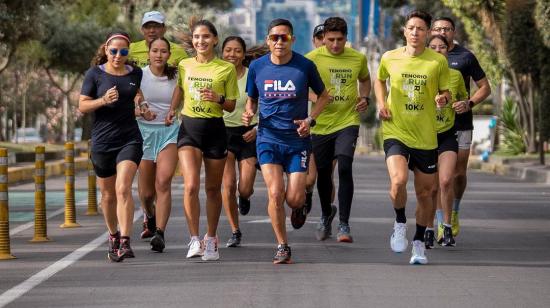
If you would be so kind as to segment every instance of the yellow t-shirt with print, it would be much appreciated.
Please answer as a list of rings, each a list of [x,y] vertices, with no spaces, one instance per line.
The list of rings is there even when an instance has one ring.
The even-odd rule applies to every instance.
[[[211,89],[219,95],[224,95],[226,100],[235,100],[239,98],[239,91],[235,66],[233,64],[220,59],[216,58],[206,63],[198,63],[195,58],[188,58],[181,61],[178,65],[178,85],[183,89],[183,101],[184,105],[181,114],[195,118],[219,118],[223,117],[223,110],[222,105],[216,102],[206,101],[201,100],[200,90],[206,88]]]
[[[145,40],[140,41],[136,42],[130,44],[129,53],[129,61],[134,63],[137,67],[143,68],[148,65],[148,53],[149,49],[147,45]],[[188,57],[188,55],[184,49],[179,45],[170,41],[170,50],[171,54],[168,60],[168,64],[172,66],[177,66],[180,61]]]
[[[455,116],[455,112],[451,105],[455,102],[465,100],[469,97],[465,85],[464,80],[460,71],[450,68],[449,69],[449,89],[451,96],[451,100],[446,106],[442,108],[437,110],[436,118],[437,122],[437,132],[439,133],[446,132],[454,126]]]
[[[381,60],[377,75],[378,80],[385,80],[390,79],[390,89],[386,104],[390,111],[391,119],[382,121],[382,135],[384,140],[391,139],[396,139],[402,142],[410,148],[425,150],[431,150],[437,148],[436,122],[436,109],[435,96],[441,91],[449,89],[449,70],[446,58],[442,55],[432,50],[427,47],[419,56],[412,56],[405,54],[405,46],[385,53]]]
[[[310,130],[314,134],[327,135],[343,129],[350,126],[360,124],[360,118],[359,113],[355,110],[357,102],[358,92],[358,80],[364,80],[369,78],[369,72],[366,57],[359,52],[351,48],[345,47],[343,52],[337,56],[330,53],[326,46],[322,46],[304,55],[316,64],[317,68],[330,96],[333,96],[333,101],[325,107],[316,120],[317,125]]]

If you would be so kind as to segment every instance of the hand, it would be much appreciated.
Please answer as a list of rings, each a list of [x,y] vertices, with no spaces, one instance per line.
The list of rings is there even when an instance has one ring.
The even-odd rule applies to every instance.
[[[307,118],[302,120],[294,120],[294,124],[298,125],[297,131],[299,136],[303,138],[309,136],[310,132],[310,123]]]
[[[448,101],[446,95],[442,95],[438,94],[435,98],[437,108],[439,109],[444,108]]]
[[[165,126],[169,126],[173,124],[175,116],[175,112],[174,110],[170,110],[167,114],[165,120]]]
[[[249,143],[254,141],[255,140],[257,135],[257,131],[256,127],[252,129],[243,134],[242,136],[245,142]]]
[[[155,112],[151,111],[148,107],[145,107],[140,109],[141,113],[141,116],[147,121],[151,121],[155,119],[157,115]]]
[[[466,112],[470,110],[469,106],[468,101],[457,101],[452,104],[452,108],[454,109],[456,113],[461,114]]]
[[[219,103],[220,99],[220,96],[215,92],[212,89],[204,88],[200,90],[199,91],[201,96],[201,100],[205,101],[209,101]]]
[[[254,114],[248,111],[245,111],[242,115],[242,119],[241,117],[242,122],[245,126],[249,126],[251,122],[254,115]]]
[[[367,110],[369,104],[369,100],[366,98],[363,97],[358,99],[358,104],[357,102],[355,110],[358,112],[363,112]]]
[[[390,120],[391,118],[391,114],[390,110],[386,107],[385,106],[379,109],[379,118],[383,120]]]
[[[113,88],[108,89],[102,98],[104,106],[105,105],[109,105],[117,101],[119,96],[117,89],[116,91],[116,86],[111,87]]]
[[[141,103],[145,100],[143,95],[142,95],[141,91],[138,91],[138,92],[135,97],[134,100],[135,103],[139,105]]]

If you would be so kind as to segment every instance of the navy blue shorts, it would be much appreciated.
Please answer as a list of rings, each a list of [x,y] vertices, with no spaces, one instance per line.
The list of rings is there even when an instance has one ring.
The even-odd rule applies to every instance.
[[[306,172],[309,164],[309,154],[310,150],[306,147],[293,147],[286,145],[264,142],[257,142],[257,149],[258,161],[260,165],[267,164],[275,164],[283,166],[283,171],[288,173],[301,172]]]
[[[116,175],[116,167],[118,163],[126,160],[133,161],[138,166],[139,166],[143,153],[142,142],[131,142],[120,147],[110,149],[109,151],[94,151],[92,148],[91,154],[91,158],[95,173],[98,177],[103,178],[112,177],[110,176]]]

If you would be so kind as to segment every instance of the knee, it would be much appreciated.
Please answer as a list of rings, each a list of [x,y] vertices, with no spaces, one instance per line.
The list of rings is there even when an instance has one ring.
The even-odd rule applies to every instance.
[[[239,190],[239,195],[246,199],[250,198],[250,197],[253,193],[253,188],[251,187],[240,187]]]
[[[212,198],[221,195],[221,187],[216,185],[206,185],[205,187],[205,191],[207,198]]]
[[[397,194],[398,192],[406,189],[407,180],[406,177],[396,176],[391,179],[391,183],[390,192],[392,194]]]
[[[424,187],[417,188],[416,193],[418,199],[431,199],[433,195],[433,191],[432,187],[428,186],[424,186]]]
[[[270,202],[271,200],[270,204],[274,204],[273,203],[277,204],[277,206],[282,206],[285,196],[285,192],[281,189],[277,189],[269,191],[268,195]]]
[[[160,192],[166,192],[170,190],[171,186],[171,178],[167,178],[161,179],[163,178],[157,178],[155,182],[155,189]]]
[[[439,186],[441,187],[441,190],[446,191],[450,190],[452,187],[454,180],[450,175],[449,177],[445,177],[441,179],[440,180]]]
[[[184,192],[185,196],[190,197],[197,196],[199,192],[200,184],[196,183],[185,183],[184,186],[185,184]]]
[[[287,204],[292,208],[298,208],[302,207],[305,203],[305,194],[303,191],[302,193],[298,193],[293,195],[287,195],[286,200]]]
[[[235,180],[231,180],[227,181],[224,181],[223,186],[223,190],[225,195],[235,195],[236,189],[237,189],[237,185]]]
[[[116,198],[116,193],[113,191],[102,191],[101,194],[101,203],[103,206],[107,206],[111,204],[116,204],[117,196]]]

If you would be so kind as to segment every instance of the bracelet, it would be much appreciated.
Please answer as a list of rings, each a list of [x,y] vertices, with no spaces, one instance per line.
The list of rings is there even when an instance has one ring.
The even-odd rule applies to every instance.
[[[141,101],[143,102],[139,103],[139,107],[141,108],[145,106],[146,107],[148,107],[148,105],[147,101]]]

